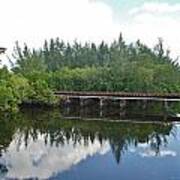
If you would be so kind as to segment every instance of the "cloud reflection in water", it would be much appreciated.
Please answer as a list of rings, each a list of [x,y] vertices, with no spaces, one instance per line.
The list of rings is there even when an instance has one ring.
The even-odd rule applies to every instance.
[[[108,152],[110,148],[108,141],[104,141],[102,145],[100,143],[96,138],[93,143],[89,140],[88,146],[84,144],[83,140],[74,146],[74,143],[71,138],[70,141],[62,146],[58,147],[54,145],[52,146],[49,144],[45,145],[43,135],[39,134],[37,140],[35,141],[30,137],[27,148],[23,143],[17,148],[17,140],[19,136],[18,132],[15,139],[11,143],[6,153],[3,154],[0,162],[8,167],[8,171],[6,175],[7,178],[29,178],[35,177],[41,179],[46,179],[56,174],[57,173],[65,171],[70,169],[74,165],[78,164],[83,160],[87,159],[88,156],[92,156],[98,153],[102,155]]]

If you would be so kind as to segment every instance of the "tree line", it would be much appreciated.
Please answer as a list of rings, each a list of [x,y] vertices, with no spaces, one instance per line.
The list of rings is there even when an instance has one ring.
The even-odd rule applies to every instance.
[[[103,41],[99,44],[85,42],[87,43],[80,43],[76,41],[73,43],[66,43],[58,38],[45,41],[41,48],[37,49],[31,49],[25,44],[22,48],[17,42],[14,49],[13,58],[15,59],[15,63],[11,63],[11,69],[9,72],[6,67],[0,69],[0,107],[4,107],[1,104],[7,104],[7,108],[12,102],[6,96],[12,96],[14,106],[23,102],[55,104],[56,102],[53,96],[53,91],[62,90],[87,91],[104,91],[143,92],[158,92],[162,93],[166,92],[180,92],[180,67],[176,59],[172,59],[170,55],[170,51],[165,49],[163,44],[163,40],[159,39],[158,43],[152,48],[150,48],[139,40],[134,43],[127,44],[120,33],[119,38],[108,44]],[[9,92],[7,93],[3,94],[3,92]]]

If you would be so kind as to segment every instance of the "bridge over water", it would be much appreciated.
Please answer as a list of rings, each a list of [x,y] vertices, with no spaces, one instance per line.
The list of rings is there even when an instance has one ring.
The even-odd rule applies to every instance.
[[[159,93],[138,93],[116,92],[90,92],[84,91],[86,92],[76,91],[58,91],[60,92],[55,92],[55,95],[60,97],[64,100],[64,104],[67,108],[67,115],[71,116],[73,114],[69,113],[69,106],[75,102],[76,105],[81,111],[78,118],[82,116],[86,116],[84,112],[89,110],[82,110],[85,109],[95,107],[95,111],[98,111],[98,115],[100,118],[103,117],[107,110],[108,109],[112,109],[108,111],[111,113],[110,111],[118,111],[118,113],[121,117],[128,113],[127,110],[130,106],[137,106],[138,103],[139,108],[138,113],[142,114],[140,113],[146,112],[149,107],[155,106],[155,108],[157,104],[161,104],[162,109],[161,115],[157,114],[151,114],[151,115],[154,119],[156,116],[159,120],[163,115],[163,119],[171,119],[176,120],[180,121],[180,112],[173,112],[171,111],[171,107],[173,103],[179,103],[180,101],[180,93],[163,93],[165,94]],[[116,107],[113,105],[116,104]]]
[[[180,93],[137,93],[119,92],[96,92],[78,91],[58,91],[54,93],[56,94],[55,95],[63,97],[71,98],[88,99],[94,99],[92,98],[99,99],[107,99],[132,100],[146,100],[163,101],[180,101]]]

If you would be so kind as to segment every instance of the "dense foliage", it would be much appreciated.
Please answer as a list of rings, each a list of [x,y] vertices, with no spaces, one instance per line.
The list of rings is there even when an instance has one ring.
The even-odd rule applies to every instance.
[[[107,91],[143,92],[180,92],[180,67],[176,60],[172,59],[169,51],[164,49],[162,40],[160,38],[157,45],[152,49],[138,41],[135,43],[127,44],[123,39],[121,34],[119,38],[110,44],[103,42],[98,45],[93,43],[87,43],[83,44],[76,41],[71,44],[61,41],[57,38],[46,41],[41,49],[35,49],[31,50],[26,44],[22,49],[17,42],[14,52],[15,64],[12,63],[12,68],[10,73],[5,68],[0,70],[0,109],[5,103],[5,107],[14,106],[14,104],[19,104],[22,102],[36,102],[45,103],[54,102],[53,91],[60,90]]]
[[[127,45],[124,41],[121,34],[119,39],[110,44],[107,44],[103,42],[99,45],[92,43],[86,43],[83,45],[75,41],[71,46],[69,43],[66,44],[58,39],[55,40],[51,39],[49,43],[46,40],[42,49],[32,51],[25,45],[23,50],[19,46],[17,42],[15,52],[16,63],[13,67],[13,71],[29,78],[30,75],[36,72],[42,72],[39,74],[42,74],[40,78],[45,80],[52,89],[59,90],[78,90],[111,91],[122,91],[155,92],[180,92],[180,67],[176,61],[169,56],[169,51],[164,49],[162,40],[160,38],[157,45],[152,50],[138,40],[136,43]]]
[[[0,69],[0,111],[14,111],[18,110],[18,105],[20,105],[24,103],[51,105],[55,104],[57,100],[55,98],[52,91],[50,89],[45,81],[38,78],[38,75],[36,79],[28,79],[24,77],[20,74],[15,74],[8,72],[7,68],[3,67],[5,68]]]

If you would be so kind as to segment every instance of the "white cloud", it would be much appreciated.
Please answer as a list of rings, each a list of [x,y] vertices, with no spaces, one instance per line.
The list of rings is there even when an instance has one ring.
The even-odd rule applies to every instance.
[[[139,152],[139,155],[143,157],[156,157],[154,156],[163,157],[170,156],[174,157],[178,154],[174,151],[170,150],[160,150],[160,151],[157,155],[156,152],[150,149],[146,149],[142,152]]]
[[[152,47],[156,42],[157,44],[157,38],[159,37],[163,38],[165,43],[165,47],[171,50],[173,58],[174,57],[176,57],[180,55],[180,37],[179,33],[180,25],[180,14],[176,14],[180,12],[180,4],[172,5],[164,3],[145,3],[145,4],[139,7],[129,10],[128,14],[129,14],[130,21],[127,22],[129,23],[124,24],[123,31],[124,31],[126,36],[131,40],[135,40],[138,38],[142,40],[145,43]]]
[[[0,0],[0,14],[2,27],[0,29],[0,46],[8,47],[7,55],[10,55],[15,41],[26,42],[32,47],[37,47],[41,46],[44,40],[53,37],[58,37],[66,41],[71,41],[75,39],[82,41],[93,41],[97,43],[103,40],[109,42],[118,37],[120,31],[123,33],[127,41],[130,42],[140,39],[152,48],[156,42],[158,37],[162,37],[166,45],[172,52],[172,56],[175,57],[180,55],[180,38],[179,34],[180,24],[180,3],[173,5],[166,3],[146,3],[141,6],[133,8],[128,11],[120,13],[119,16],[123,16],[118,20],[114,18],[113,8],[109,6],[101,1],[89,0],[32,0],[5,0]]]
[[[76,39],[83,41],[92,41],[99,42],[103,40],[109,41],[117,37],[119,31],[119,27],[113,23],[112,9],[107,5],[101,2],[95,2],[87,0],[37,0],[13,0],[15,1],[9,0],[0,0],[0,15],[1,19],[0,38],[0,46],[8,47],[9,51],[7,51],[7,54],[11,54],[13,45],[14,46],[14,41],[18,40],[22,43],[26,42],[28,44],[32,47],[37,47],[42,46],[44,39],[48,39],[54,37],[58,37],[66,41],[72,41]]]
[[[167,148],[163,147],[160,148],[158,154],[155,149],[152,149],[149,143],[139,143],[137,147],[137,148],[132,147],[130,150],[131,153],[135,153],[142,157],[146,158],[151,157],[155,157],[164,158],[168,156],[170,157],[174,157],[178,155],[176,151],[175,150],[171,150],[166,147]]]
[[[91,2],[87,0],[52,0],[28,0],[30,1],[18,0],[13,1],[11,0],[0,0],[1,8],[0,6],[0,11],[1,23],[3,27],[0,30],[0,41],[5,45],[9,45],[8,42],[11,43],[16,40],[24,41],[29,42],[35,44],[39,44],[44,39],[58,36],[63,39],[68,40],[73,40],[76,38],[82,40],[99,40],[112,38],[112,36],[115,30],[114,25],[112,19],[112,11],[108,6],[101,2]]]
[[[79,142],[74,148],[74,141],[71,139],[68,144],[65,140],[65,145],[57,147],[49,144],[45,145],[44,142],[44,136],[39,134],[38,136],[38,140],[35,141],[31,138],[28,139],[28,147],[26,148],[23,143],[17,151],[17,143],[18,145],[17,138],[18,140],[21,136],[22,140],[24,137],[17,133],[14,140],[11,143],[7,150],[0,159],[0,163],[5,165],[8,167],[8,171],[4,178],[13,178],[22,179],[31,178],[35,177],[39,179],[47,179],[52,176],[56,174],[70,169],[73,165],[77,165],[79,163],[83,160],[86,160],[87,157],[91,157],[96,154],[102,155],[107,153],[110,149],[108,141],[104,141],[102,145],[96,138],[92,144],[89,139],[88,146],[85,146],[83,141]]]
[[[136,8],[134,8],[128,12],[130,13],[128,14],[133,15],[143,13],[153,13],[157,14],[172,13],[180,13],[180,4],[171,5],[167,3],[154,3],[150,2],[152,3],[145,3],[141,6]]]

